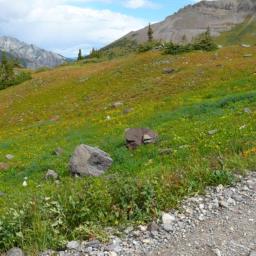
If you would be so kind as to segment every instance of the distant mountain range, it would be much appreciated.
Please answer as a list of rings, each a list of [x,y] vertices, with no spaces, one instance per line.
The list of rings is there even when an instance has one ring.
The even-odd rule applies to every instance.
[[[19,60],[20,63],[25,67],[33,69],[37,69],[43,67],[54,67],[59,65],[65,62],[66,60],[64,57],[58,54],[51,52],[45,50],[31,44],[28,44],[24,42],[22,42],[17,39],[12,37],[2,36],[0,38],[0,59],[1,57],[2,51],[6,53],[8,57],[11,57]]]
[[[176,13],[168,17],[163,21],[158,23],[152,24],[152,26],[154,33],[154,39],[158,40],[171,41],[178,43],[184,40],[184,34],[186,37],[187,41],[191,41],[195,37],[205,31],[210,26],[212,36],[218,36],[222,32],[231,30],[235,26],[244,22],[248,18],[256,15],[256,0],[220,0],[218,1],[201,1],[193,5],[189,5],[180,10]],[[133,41],[140,43],[147,41],[147,27],[140,30],[131,32],[114,43],[112,43],[113,46],[121,40],[126,40]]]

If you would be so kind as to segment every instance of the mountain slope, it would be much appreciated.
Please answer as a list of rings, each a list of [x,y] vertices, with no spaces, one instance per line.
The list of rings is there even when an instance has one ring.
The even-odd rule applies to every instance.
[[[19,60],[21,64],[28,68],[36,69],[42,67],[54,67],[64,63],[65,59],[64,57],[55,53],[44,50],[37,47],[36,46],[27,44],[16,39],[11,37],[2,36],[1,38],[0,36],[0,51],[5,52],[10,56]]]
[[[32,81],[0,91],[0,161],[8,164],[10,168],[5,171],[0,171],[0,191],[4,193],[0,198],[0,251],[4,251],[13,246],[21,246],[31,255],[38,255],[37,251],[53,248],[64,248],[65,241],[72,240],[103,238],[106,226],[148,222],[161,211],[177,205],[182,197],[203,191],[206,185],[224,184],[231,180],[232,173],[255,168],[256,160],[256,116],[255,57],[244,58],[245,54],[256,55],[256,47],[245,48],[237,46],[221,48],[216,52],[196,52],[175,56],[164,55],[157,51],[131,55],[105,62],[85,64],[81,63],[63,66],[43,72],[34,73]],[[70,156],[77,145],[82,143],[99,147],[110,154],[114,161],[110,170],[102,177],[94,178],[74,179],[70,177],[68,164]],[[143,146],[132,152],[125,148],[123,134],[127,127],[149,127],[159,134],[159,141],[154,145]],[[45,181],[44,176],[48,169],[56,170],[60,177],[59,183]],[[59,157],[51,153],[59,146],[65,151]],[[175,68],[175,73],[165,74],[163,70],[170,67]],[[112,104],[119,101],[124,105],[113,109]],[[10,160],[6,159],[7,153],[15,157]],[[23,187],[24,179],[28,185]]]
[[[221,32],[230,30],[234,26],[243,22],[250,15],[255,15],[256,7],[256,0],[220,0],[218,1],[202,1],[196,4],[187,6],[176,13],[168,17],[163,21],[152,25],[154,32],[154,37],[156,40],[160,40],[177,42],[181,42],[185,34],[187,39],[189,41],[199,34],[206,31],[207,28],[210,27],[212,35],[216,36],[220,35]],[[125,36],[124,38],[141,43],[147,41],[147,27],[138,31],[132,32]]]
[[[248,17],[244,22],[236,26],[229,31],[225,32],[223,32],[217,39],[216,37],[216,42],[221,45],[227,45],[242,44],[240,43],[255,45],[256,43],[256,16],[251,16],[253,17]]]

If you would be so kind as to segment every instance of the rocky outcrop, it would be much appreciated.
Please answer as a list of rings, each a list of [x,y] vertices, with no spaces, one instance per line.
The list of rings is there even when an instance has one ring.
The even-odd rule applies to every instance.
[[[205,31],[209,26],[213,36],[217,36],[222,32],[230,30],[234,26],[243,22],[248,16],[255,15],[256,7],[256,0],[220,0],[218,1],[201,1],[196,4],[187,6],[176,13],[168,17],[163,21],[152,25],[152,29],[154,30],[154,38],[158,40],[171,41],[178,43],[184,40],[184,34],[187,41],[191,41],[195,37]],[[147,41],[147,27],[138,31],[132,32],[125,36],[124,38],[141,43]]]
[[[82,144],[82,145],[77,146],[70,160],[70,170],[72,175],[85,176],[99,176],[103,174],[112,164],[113,161],[109,155],[105,152],[97,148]]]
[[[21,64],[28,68],[35,69],[43,67],[54,67],[64,63],[66,59],[62,56],[58,54],[41,49],[36,46],[22,42],[14,38],[10,37],[3,36],[1,37],[0,38],[0,52],[6,52],[7,56],[15,58],[19,60]]]

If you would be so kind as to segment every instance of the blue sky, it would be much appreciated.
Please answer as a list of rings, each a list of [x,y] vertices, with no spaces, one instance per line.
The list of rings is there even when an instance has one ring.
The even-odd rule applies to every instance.
[[[132,30],[136,30],[145,26],[150,22],[155,22],[163,20],[167,16],[188,4],[193,4],[197,0],[179,0],[179,1],[157,0],[61,0],[0,0],[0,35],[12,36],[29,43],[32,43],[48,50],[54,51],[68,57],[75,57],[80,47],[85,54],[93,47],[99,48],[119,38]]]

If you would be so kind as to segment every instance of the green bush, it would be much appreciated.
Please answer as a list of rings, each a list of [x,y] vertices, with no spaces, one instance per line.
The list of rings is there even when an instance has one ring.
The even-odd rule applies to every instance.
[[[161,47],[161,43],[156,41],[146,41],[148,42],[139,45],[138,48],[138,52],[140,53],[149,51],[155,49],[153,48]]]

